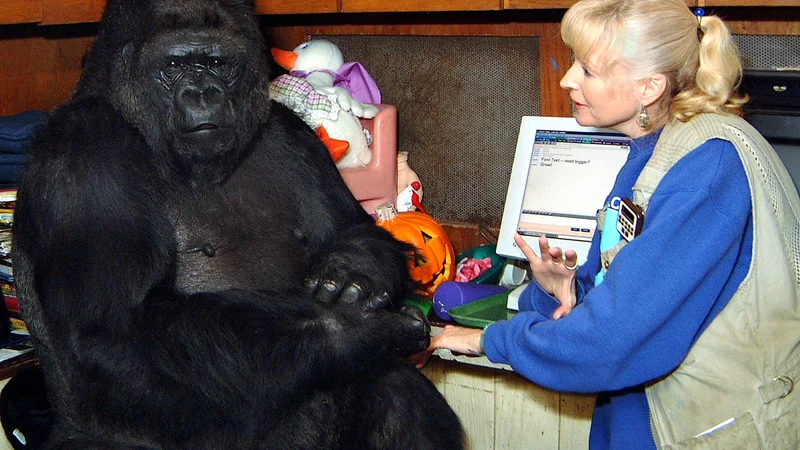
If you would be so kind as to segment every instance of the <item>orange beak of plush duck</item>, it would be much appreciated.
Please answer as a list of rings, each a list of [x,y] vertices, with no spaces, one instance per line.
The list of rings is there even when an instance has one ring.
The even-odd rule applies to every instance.
[[[272,48],[271,51],[273,58],[276,62],[278,64],[285,69],[289,70],[293,69],[296,63],[298,58],[298,54],[292,51],[289,51],[276,48]]]

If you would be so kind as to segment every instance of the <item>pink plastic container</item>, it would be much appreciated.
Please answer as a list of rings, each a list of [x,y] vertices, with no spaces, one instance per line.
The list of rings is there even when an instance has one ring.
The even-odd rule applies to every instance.
[[[392,105],[378,104],[379,111],[373,119],[361,119],[363,125],[372,135],[373,141],[370,147],[372,154],[371,162],[365,168],[348,168],[339,170],[343,179],[355,197],[369,214],[373,214],[377,206],[384,203],[393,203],[396,207],[397,193],[397,108]]]

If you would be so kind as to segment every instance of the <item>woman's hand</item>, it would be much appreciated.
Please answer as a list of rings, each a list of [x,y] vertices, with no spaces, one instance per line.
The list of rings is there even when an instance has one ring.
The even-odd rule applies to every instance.
[[[478,356],[483,353],[480,346],[481,336],[484,330],[450,325],[446,325],[439,334],[432,336],[428,349],[411,357],[411,361],[419,368],[423,367],[435,350],[441,348],[448,349],[455,353]]]
[[[544,290],[560,301],[562,305],[555,311],[553,318],[558,319],[568,314],[573,308],[577,302],[575,283],[575,277],[577,266],[577,253],[573,250],[562,251],[559,247],[550,247],[547,238],[543,236],[539,236],[540,258],[519,234],[515,234],[515,241],[528,260],[535,280]]]
[[[431,343],[428,349],[432,351],[441,348],[445,348],[457,353],[472,355],[481,355],[483,352],[480,345],[481,336],[484,330],[450,325],[446,325],[440,333],[431,337]]]

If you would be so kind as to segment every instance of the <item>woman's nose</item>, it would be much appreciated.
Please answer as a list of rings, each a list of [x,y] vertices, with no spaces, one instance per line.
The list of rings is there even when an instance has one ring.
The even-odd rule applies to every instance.
[[[580,72],[580,66],[579,62],[575,61],[567,71],[560,81],[559,83],[562,88],[566,90],[571,90],[577,88],[577,76]]]

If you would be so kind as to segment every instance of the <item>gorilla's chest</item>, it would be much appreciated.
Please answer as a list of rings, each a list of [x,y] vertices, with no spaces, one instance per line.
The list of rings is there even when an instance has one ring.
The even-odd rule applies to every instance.
[[[281,290],[297,285],[304,277],[308,258],[303,229],[289,199],[279,194],[269,197],[261,196],[254,192],[240,193],[221,190],[179,201],[173,205],[172,212],[177,248],[177,276],[176,283],[179,290],[186,292],[211,291],[232,288]]]

